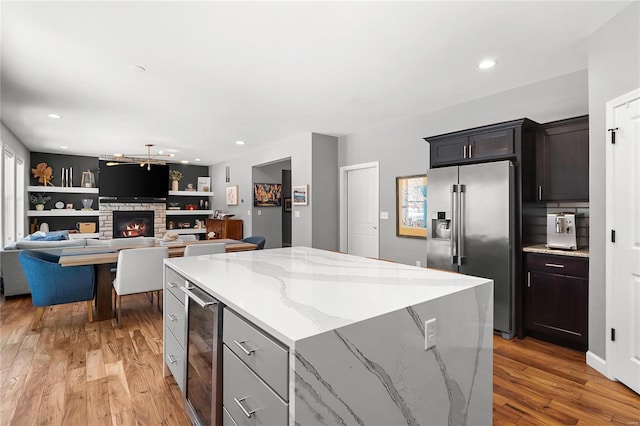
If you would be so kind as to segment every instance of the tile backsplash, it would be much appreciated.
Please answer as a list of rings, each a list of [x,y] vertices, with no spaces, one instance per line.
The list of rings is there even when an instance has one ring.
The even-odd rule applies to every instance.
[[[523,245],[540,244],[545,244],[547,239],[546,232],[546,226],[547,214],[552,213],[559,213],[563,212],[568,213],[581,214],[582,216],[577,218],[576,222],[577,242],[579,247],[584,247],[588,246],[589,238],[589,202],[552,202],[544,204],[541,203],[525,205],[523,209]]]

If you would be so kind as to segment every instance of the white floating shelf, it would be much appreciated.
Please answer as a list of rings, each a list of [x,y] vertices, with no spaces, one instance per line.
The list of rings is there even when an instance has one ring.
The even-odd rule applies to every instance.
[[[51,210],[30,210],[26,213],[28,217],[47,217],[45,216],[53,217],[57,216],[76,217],[83,216],[88,217],[92,216],[97,218],[99,215],[99,210],[83,210],[61,209],[53,209]]]
[[[28,192],[56,193],[66,193],[89,194],[98,194],[98,188],[72,187],[38,186],[28,186]]]
[[[213,192],[195,191],[173,191],[169,190],[168,195],[173,196],[190,196],[207,197],[211,197],[214,195]]]
[[[174,216],[195,215],[204,216],[213,214],[213,210],[187,210],[183,209],[179,210],[171,210],[167,209],[166,211],[166,215],[169,216]]]
[[[95,239],[99,238],[99,233],[70,233],[69,236],[69,240],[88,239]]]
[[[206,233],[206,229],[205,229],[204,229],[182,228],[184,229],[167,229],[167,233],[184,234],[202,234]]]

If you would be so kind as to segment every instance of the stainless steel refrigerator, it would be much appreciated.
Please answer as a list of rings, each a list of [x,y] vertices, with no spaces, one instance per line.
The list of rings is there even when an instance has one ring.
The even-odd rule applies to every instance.
[[[516,199],[514,165],[509,161],[496,162],[430,169],[427,174],[427,217],[431,219],[428,228],[428,240],[427,267],[446,270],[493,279],[494,283],[494,329],[510,340],[514,335],[515,231],[516,222],[515,211]]]

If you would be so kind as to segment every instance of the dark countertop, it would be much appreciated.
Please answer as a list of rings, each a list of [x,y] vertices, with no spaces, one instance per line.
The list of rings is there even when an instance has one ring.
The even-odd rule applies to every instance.
[[[548,248],[543,244],[538,245],[526,246],[523,247],[523,252],[528,252],[545,254],[566,256],[575,257],[589,257],[589,248],[585,247],[578,250],[570,250],[552,249]]]

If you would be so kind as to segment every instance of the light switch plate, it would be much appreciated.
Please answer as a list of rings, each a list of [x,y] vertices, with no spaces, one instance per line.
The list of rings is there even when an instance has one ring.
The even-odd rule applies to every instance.
[[[380,212],[380,219],[383,219],[388,220],[389,216],[389,213],[387,212]]]
[[[298,218],[300,217],[300,211],[295,211],[295,217]]]

